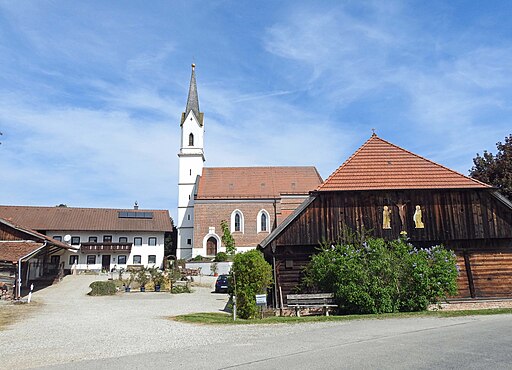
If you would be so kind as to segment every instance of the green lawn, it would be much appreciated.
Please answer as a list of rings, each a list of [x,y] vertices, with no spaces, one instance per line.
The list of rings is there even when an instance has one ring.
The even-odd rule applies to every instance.
[[[336,321],[358,320],[365,319],[380,319],[399,318],[422,317],[452,317],[482,315],[512,314],[512,308],[504,308],[500,309],[463,310],[459,311],[428,311],[401,313],[379,314],[354,315],[336,316],[306,316],[298,317],[294,316],[288,317],[267,317],[263,319],[244,320],[242,319],[233,320],[231,315],[224,313],[199,313],[176,316],[169,318],[176,321],[200,324],[217,325],[234,324],[238,325],[255,324],[273,324],[313,322]]]

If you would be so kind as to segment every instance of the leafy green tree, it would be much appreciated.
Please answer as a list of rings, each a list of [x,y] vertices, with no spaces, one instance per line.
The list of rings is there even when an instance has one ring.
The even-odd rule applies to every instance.
[[[496,144],[498,152],[494,155],[484,150],[482,157],[479,153],[473,160],[474,165],[470,171],[470,176],[476,179],[494,186],[500,190],[505,196],[512,200],[512,133],[507,137],[505,137],[505,143],[499,142]]]
[[[260,251],[253,250],[243,253],[239,253],[235,255],[230,275],[231,283],[231,294],[236,293],[237,311],[239,317],[245,319],[255,317],[258,313],[255,296],[258,294],[266,294],[267,288],[271,286],[272,282],[272,266],[266,261]]]
[[[226,253],[233,255],[237,252],[236,251],[235,241],[230,231],[229,226],[226,220],[222,220],[221,223],[221,229],[223,234],[221,238],[221,240],[226,249]]]

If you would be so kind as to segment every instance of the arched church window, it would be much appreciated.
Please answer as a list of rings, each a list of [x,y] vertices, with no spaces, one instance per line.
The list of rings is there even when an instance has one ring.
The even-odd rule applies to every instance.
[[[268,212],[264,209],[263,209],[259,211],[257,218],[257,232],[266,232],[270,230],[269,224],[270,218]]]
[[[244,218],[242,213],[240,210],[236,210],[232,212],[231,217],[231,232],[244,232]]]
[[[189,146],[194,146],[194,135],[191,133],[190,132],[189,139]]]
[[[262,213],[261,216],[261,231],[267,231],[267,217],[265,213]]]
[[[241,227],[240,219],[240,215],[238,213],[236,214],[235,215],[235,231],[240,231]]]

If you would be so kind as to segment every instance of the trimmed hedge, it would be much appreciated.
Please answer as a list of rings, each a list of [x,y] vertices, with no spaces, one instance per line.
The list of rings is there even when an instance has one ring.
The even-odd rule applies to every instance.
[[[116,284],[112,281],[96,281],[92,283],[88,286],[92,289],[91,290],[88,294],[88,295],[93,296],[97,296],[114,295],[116,292]]]

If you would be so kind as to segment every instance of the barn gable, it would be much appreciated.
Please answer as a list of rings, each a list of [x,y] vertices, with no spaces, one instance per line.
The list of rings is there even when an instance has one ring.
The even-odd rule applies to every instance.
[[[297,288],[303,269],[322,241],[335,242],[342,239],[344,230],[348,229],[369,231],[375,236],[390,240],[395,239],[405,232],[412,243],[420,247],[442,244],[456,252],[461,272],[459,279],[459,297],[492,297],[503,296],[512,297],[512,204],[492,187],[451,170],[396,146],[373,135],[366,143],[311,194],[308,200],[258,245],[268,260],[274,262],[278,283],[284,294]]]

